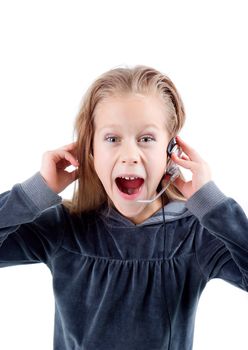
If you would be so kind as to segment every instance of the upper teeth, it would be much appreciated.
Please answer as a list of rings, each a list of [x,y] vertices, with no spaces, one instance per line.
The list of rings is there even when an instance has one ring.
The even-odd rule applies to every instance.
[[[138,179],[138,177],[120,177],[127,180],[131,180]]]

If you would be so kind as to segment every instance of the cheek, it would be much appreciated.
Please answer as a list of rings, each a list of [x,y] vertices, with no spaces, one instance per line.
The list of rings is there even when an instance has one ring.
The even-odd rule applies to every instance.
[[[108,182],[111,177],[111,162],[108,155],[103,152],[95,152],[94,157],[94,167],[97,174],[99,178],[103,185],[107,184]]]
[[[105,148],[105,145],[100,142],[99,142],[94,137],[93,145],[94,159],[94,163],[93,161],[95,171],[97,175],[104,187],[109,186],[109,181],[111,180],[111,176],[113,163],[113,157],[109,151],[109,150]]]
[[[152,157],[150,157],[150,162],[149,160],[150,166],[150,168],[155,169],[156,169],[156,171],[161,173],[161,172],[165,171],[166,166],[167,162],[167,152],[160,149],[159,148],[155,154],[153,153]]]
[[[157,186],[159,182],[160,182],[166,171],[166,163],[167,158],[165,152],[160,152],[160,153],[156,155],[156,157],[151,158],[149,164],[150,162],[149,167],[150,177],[154,186]]]

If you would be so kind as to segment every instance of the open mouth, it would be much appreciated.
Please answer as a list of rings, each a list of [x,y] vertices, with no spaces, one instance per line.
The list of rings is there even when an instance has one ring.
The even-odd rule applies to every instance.
[[[121,177],[117,177],[115,181],[120,191],[126,194],[131,195],[138,193],[140,189],[144,182],[144,179],[142,178],[129,178],[129,179]]]

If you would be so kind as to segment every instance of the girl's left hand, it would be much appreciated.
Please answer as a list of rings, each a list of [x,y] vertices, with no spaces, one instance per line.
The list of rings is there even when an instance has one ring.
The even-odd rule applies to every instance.
[[[178,144],[186,155],[186,157],[183,153],[182,159],[178,157],[173,153],[171,158],[175,163],[184,168],[189,169],[192,173],[192,180],[187,182],[183,181],[179,176],[173,183],[178,190],[188,199],[189,198],[204,185],[212,179],[211,170],[209,164],[201,158],[197,151],[184,142],[181,138],[177,136],[176,140]],[[167,174],[166,179],[167,181]]]

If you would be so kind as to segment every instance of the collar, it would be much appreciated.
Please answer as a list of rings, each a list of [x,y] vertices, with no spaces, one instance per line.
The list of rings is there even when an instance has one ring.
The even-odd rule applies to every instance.
[[[150,217],[143,222],[139,224],[135,224],[127,218],[121,214],[118,210],[112,207],[108,208],[106,204],[101,210],[100,214],[102,218],[106,224],[111,225],[111,227],[139,227],[159,224],[163,223],[163,212],[162,208],[157,211]],[[185,201],[175,200],[168,203],[164,206],[165,222],[174,221],[188,216],[192,216],[192,214],[185,206]]]

